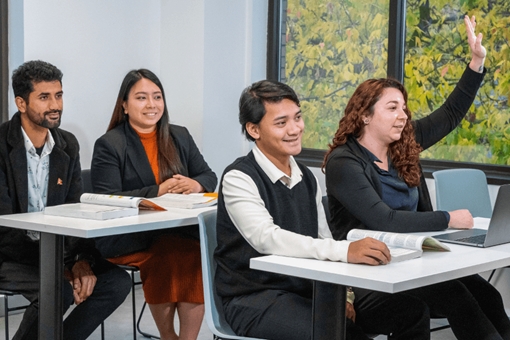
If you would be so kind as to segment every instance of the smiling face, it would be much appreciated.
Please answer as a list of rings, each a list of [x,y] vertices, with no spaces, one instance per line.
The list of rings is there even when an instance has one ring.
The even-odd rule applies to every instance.
[[[129,93],[128,98],[123,104],[124,111],[129,117],[129,122],[132,127],[139,132],[144,133],[149,133],[155,130],[157,122],[161,119],[164,109],[164,102],[161,89],[154,83],[146,78],[142,78],[133,85]]]
[[[403,110],[407,107],[402,94],[397,88],[385,88],[380,98],[373,107],[373,114],[368,117],[364,117],[364,121],[369,122],[364,128],[362,139],[369,138],[378,142],[386,146],[400,139],[408,118],[406,112]]]
[[[255,140],[258,147],[277,167],[284,166],[286,169],[280,169],[286,173],[290,156],[295,156],[301,152],[301,139],[304,128],[304,124],[300,107],[292,101],[288,99],[284,99],[277,103],[264,103],[266,113],[258,124],[247,123],[246,128],[248,132]]]
[[[23,122],[30,125],[31,129],[50,128],[55,128],[60,125],[63,106],[63,93],[60,81],[56,80],[48,82],[44,81],[33,83],[33,90],[29,95],[28,102],[21,97],[16,97],[16,104],[22,116]]]

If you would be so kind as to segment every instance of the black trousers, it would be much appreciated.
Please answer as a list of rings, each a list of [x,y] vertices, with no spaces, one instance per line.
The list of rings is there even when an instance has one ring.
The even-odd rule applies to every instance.
[[[431,317],[446,317],[448,320],[457,339],[510,339],[510,321],[505,311],[501,295],[490,283],[478,275],[475,275],[422,288],[409,292],[414,296],[419,298],[426,302],[430,309]]]
[[[267,290],[251,294],[224,300],[224,308],[226,320],[237,335],[276,340],[310,340],[312,324],[312,299],[294,293],[278,290]],[[355,301],[355,307],[357,314],[355,324],[351,320],[347,320],[347,339],[356,340],[365,340],[369,338],[364,334],[383,334],[390,335],[390,339],[415,340],[430,339],[430,320],[427,306],[419,299],[399,294],[387,294],[364,301],[360,306]]]
[[[478,275],[475,275],[420,288],[402,293],[410,298],[418,299],[426,303],[429,308],[431,317],[447,318],[457,339],[464,340],[493,340],[510,339],[510,322],[505,312],[501,295],[490,283]],[[387,293],[372,292],[366,294],[367,290],[354,290],[361,303],[372,303],[381,299]]]
[[[66,318],[63,323],[64,333],[64,339],[70,339],[74,340],[85,339],[124,301],[131,288],[131,281],[129,275],[123,270],[105,260],[97,261],[93,269],[97,281],[92,295],[85,301],[77,306]],[[0,288],[20,292],[30,303],[24,313],[23,318],[13,340],[32,340],[38,338],[39,288],[39,267],[11,262],[3,262],[0,266]],[[74,302],[72,286],[66,280],[63,284],[64,290],[64,313]]]

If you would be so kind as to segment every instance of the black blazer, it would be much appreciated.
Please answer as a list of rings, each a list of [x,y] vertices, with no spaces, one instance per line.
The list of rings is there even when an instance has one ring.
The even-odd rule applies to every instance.
[[[91,167],[91,177],[94,193],[116,194],[151,198],[157,196],[158,188],[144,148],[138,136],[128,123],[124,122],[101,137],[95,143]],[[215,190],[217,183],[217,177],[204,160],[187,129],[176,125],[168,125],[183,167],[182,175],[192,178],[201,184],[207,193]]]
[[[95,143],[91,167],[91,177],[94,193],[113,194],[151,198],[156,197],[159,189],[148,159],[140,139],[128,122],[124,122],[99,138]],[[186,128],[175,125],[169,125],[170,132],[179,155],[183,168],[181,174],[195,180],[201,184],[208,193],[215,190],[217,183],[217,177],[207,164]],[[150,241],[150,233],[136,233],[97,239],[97,246],[105,257],[112,257],[145,249]]]
[[[20,114],[16,113],[10,121],[6,122],[0,126],[0,215],[27,212],[28,206],[27,164],[26,151],[21,130],[21,121]],[[50,156],[50,164],[47,201],[47,206],[78,202],[82,191],[81,169],[79,158],[79,144],[74,135],[58,128],[50,129],[55,144]],[[26,234],[25,230],[4,227],[0,226],[0,264],[4,261],[10,261],[37,266],[39,265],[39,243],[31,240]],[[69,263],[78,253],[86,253],[95,257],[100,256],[94,246],[94,241],[72,237],[65,237],[65,244],[66,262]]]

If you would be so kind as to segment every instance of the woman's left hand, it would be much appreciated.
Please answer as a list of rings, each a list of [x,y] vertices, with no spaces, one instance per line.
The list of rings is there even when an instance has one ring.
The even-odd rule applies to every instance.
[[[172,178],[167,180],[168,184],[168,188],[167,193],[179,193],[186,194],[195,193],[199,193],[205,191],[201,184],[194,180],[188,177],[177,174],[172,177]]]
[[[464,18],[464,22],[466,27],[466,32],[469,46],[471,51],[472,59],[470,63],[470,68],[474,71],[481,73],[483,72],[484,63],[487,53],[485,48],[482,44],[483,35],[479,32],[477,36],[475,32],[476,25],[475,16],[472,16],[471,19],[466,15]]]

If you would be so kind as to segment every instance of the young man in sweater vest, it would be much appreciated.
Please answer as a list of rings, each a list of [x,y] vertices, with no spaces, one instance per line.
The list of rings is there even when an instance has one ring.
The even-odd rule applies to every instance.
[[[312,284],[310,280],[252,270],[248,267],[250,258],[270,254],[373,265],[386,264],[390,261],[389,251],[384,243],[368,238],[354,242],[333,240],[321,201],[322,196],[318,181],[308,168],[296,162],[293,157],[301,152],[301,139],[304,127],[299,101],[295,92],[288,86],[278,82],[265,80],[253,84],[242,92],[239,105],[239,119],[245,136],[256,144],[247,156],[238,159],[225,169],[220,185],[217,228],[218,246],[214,255],[218,265],[215,278],[216,289],[223,302],[226,319],[237,335],[269,339],[309,340],[311,336],[312,320]],[[430,339],[429,312],[425,304],[418,300],[399,294],[389,295],[370,305],[359,303],[350,295],[346,306],[347,326],[347,337],[351,339],[368,339],[364,333],[387,334],[393,339]]]

